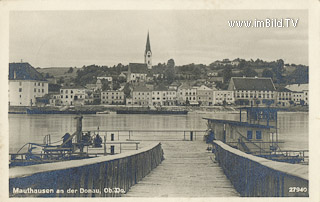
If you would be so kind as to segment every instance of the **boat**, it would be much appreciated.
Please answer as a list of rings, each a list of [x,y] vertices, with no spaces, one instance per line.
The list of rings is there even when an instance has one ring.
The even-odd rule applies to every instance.
[[[26,110],[26,114],[96,114],[96,111],[86,110],[81,110],[69,109],[65,110],[53,109],[40,108],[36,108],[30,109],[32,108],[27,108]]]
[[[188,111],[187,110],[183,110],[175,108],[170,109],[166,109],[158,106],[159,107],[154,106],[150,106],[146,108],[132,108],[120,109],[116,110],[116,113],[119,114],[157,114],[164,115],[162,114],[175,115],[187,115],[188,113]]]
[[[71,136],[69,133],[64,134],[61,140],[52,143],[50,134],[44,136],[43,143],[33,143],[29,142],[24,145],[15,153],[9,153],[10,158],[10,162],[9,167],[22,166],[26,166],[38,164],[57,162],[81,159],[91,158],[104,155],[107,155],[105,146],[106,140],[103,142],[101,137],[100,137],[99,133],[95,133],[86,132],[82,131],[82,122],[83,116],[78,116],[74,118],[77,119],[76,130]],[[96,150],[103,150],[104,152],[97,153]]]
[[[143,109],[141,110],[117,110],[116,113],[119,114],[161,114],[178,115],[187,115],[188,113],[188,111],[186,110],[153,110]]]

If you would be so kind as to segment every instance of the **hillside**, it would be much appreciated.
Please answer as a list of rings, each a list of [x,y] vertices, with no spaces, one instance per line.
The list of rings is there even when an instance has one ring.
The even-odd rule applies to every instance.
[[[70,67],[52,67],[48,68],[37,68],[37,71],[41,73],[45,76],[47,73],[51,76],[54,76],[55,78],[66,77],[76,77],[77,74],[76,73],[77,69],[75,68],[73,68],[73,72],[71,73],[67,73]]]

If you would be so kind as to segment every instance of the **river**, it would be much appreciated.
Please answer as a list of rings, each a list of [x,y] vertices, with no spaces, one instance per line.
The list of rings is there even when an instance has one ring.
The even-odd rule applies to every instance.
[[[238,114],[218,113],[190,113],[187,115],[124,115],[110,114],[88,115],[84,115],[83,122],[83,130],[96,130],[99,125],[99,130],[186,130],[204,130],[207,128],[206,121],[201,118],[212,118],[223,119],[238,120]],[[72,133],[75,131],[76,121],[73,115],[36,115],[14,114],[9,114],[9,152],[15,152],[25,144],[29,142],[42,143],[44,135],[51,134],[52,142],[60,140],[63,135],[67,132]],[[281,145],[281,149],[297,149],[299,150],[308,149],[308,113],[290,112],[278,114],[279,140],[286,142]],[[150,137],[155,134],[147,133]]]

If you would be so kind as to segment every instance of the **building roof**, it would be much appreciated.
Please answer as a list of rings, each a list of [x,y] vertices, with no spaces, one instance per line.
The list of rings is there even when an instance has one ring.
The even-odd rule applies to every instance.
[[[292,85],[287,85],[285,88],[291,91],[297,92],[308,91],[308,84],[290,84]]]
[[[85,89],[85,87],[79,86],[65,86],[61,87],[61,89]]]
[[[154,90],[155,91],[168,91],[168,88],[164,85],[159,85],[155,87]]]
[[[228,89],[231,90],[247,90],[266,91],[275,91],[275,87],[273,83],[271,78],[267,78],[249,77],[232,77],[229,86],[233,81],[234,89]]]
[[[133,87],[133,91],[139,92],[137,91],[141,92],[145,92],[152,91],[150,89],[143,85],[137,85],[139,86],[135,86]]]
[[[144,74],[143,73],[147,74],[147,70],[148,70],[147,64],[143,63],[129,63],[129,71],[132,73],[140,73]]]
[[[191,84],[187,83],[184,83],[177,88],[182,89],[193,89],[197,87],[193,87]]]
[[[201,86],[196,89],[198,90],[212,90],[212,89],[204,85],[201,85]]]
[[[228,124],[233,125],[245,127],[256,128],[266,128],[266,129],[270,128],[274,128],[274,126],[270,126],[257,124],[252,124],[247,122],[243,122],[228,120],[215,119],[207,118],[202,118],[211,122],[212,122],[224,124]]]
[[[33,67],[28,63],[9,63],[9,80],[30,80],[43,81],[47,81],[42,75],[41,73],[40,73]]]

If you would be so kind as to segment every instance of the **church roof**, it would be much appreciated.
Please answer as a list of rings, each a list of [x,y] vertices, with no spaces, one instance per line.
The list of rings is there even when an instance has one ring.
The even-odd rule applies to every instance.
[[[147,64],[143,63],[129,63],[129,71],[132,73],[143,73],[147,74],[148,69]]]
[[[147,37],[146,48],[145,52],[146,54],[149,50],[151,53],[151,49],[149,37],[149,31]]]
[[[40,73],[33,67],[28,63],[9,63],[9,80],[30,80],[43,81],[47,81],[42,75],[41,73]]]

